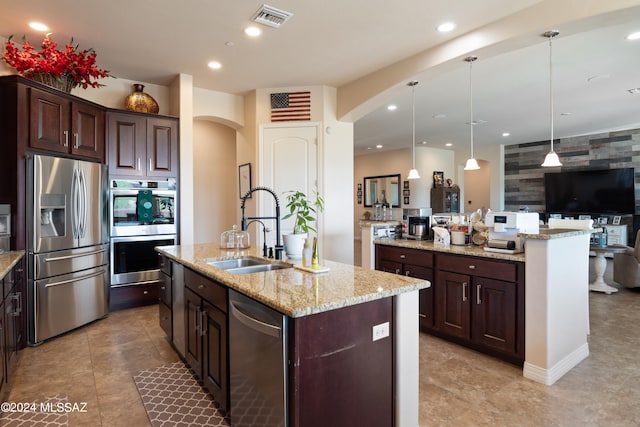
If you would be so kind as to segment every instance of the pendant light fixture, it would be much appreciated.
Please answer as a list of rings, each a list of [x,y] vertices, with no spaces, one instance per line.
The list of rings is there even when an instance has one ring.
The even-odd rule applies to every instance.
[[[480,169],[479,165],[474,157],[473,144],[473,128],[474,124],[473,119],[473,98],[472,73],[472,63],[479,58],[476,56],[469,56],[464,59],[469,63],[469,99],[470,103],[469,108],[470,119],[469,117],[470,135],[470,150],[471,157],[467,160],[465,165],[464,170],[476,170]]]
[[[551,150],[545,157],[544,161],[541,166],[544,167],[555,167],[562,166],[558,156],[554,151],[553,147],[554,141],[554,133],[553,135],[554,127],[553,90],[552,45],[552,39],[560,33],[554,30],[551,30],[541,34],[549,39],[549,91],[550,113],[550,136]]]
[[[415,86],[420,82],[413,80],[406,84],[412,88],[412,133],[413,131],[412,138],[412,168],[408,174],[407,179],[419,179],[420,177],[415,165]]]

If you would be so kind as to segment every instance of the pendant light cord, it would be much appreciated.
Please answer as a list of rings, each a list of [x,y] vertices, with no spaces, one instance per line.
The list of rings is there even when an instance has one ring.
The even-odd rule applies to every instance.
[[[550,113],[550,132],[551,152],[555,151],[554,150],[554,116],[553,89],[553,76],[552,53],[552,40],[555,35],[551,34],[549,37],[549,91]]]
[[[473,135],[473,94],[472,75],[472,71],[473,61],[477,58],[473,57],[469,62],[470,66],[469,77],[469,89],[470,109],[469,107],[470,115],[470,138],[471,154],[471,158],[474,158]]]
[[[412,86],[412,141],[412,168],[415,169],[415,85],[418,83],[416,82]]]

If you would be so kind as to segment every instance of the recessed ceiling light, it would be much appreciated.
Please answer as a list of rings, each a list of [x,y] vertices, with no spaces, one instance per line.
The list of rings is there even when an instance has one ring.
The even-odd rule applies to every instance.
[[[212,61],[208,63],[208,66],[212,69],[213,69],[217,70],[222,68],[222,64],[220,62],[216,61]]]
[[[455,27],[455,23],[451,22],[447,22],[440,24],[437,28],[437,30],[440,32],[448,32],[452,31]]]
[[[633,88],[631,89],[626,90],[631,94],[640,94],[640,88]]]
[[[446,143],[445,146],[450,147],[454,145],[451,143]]]
[[[255,26],[249,26],[244,29],[244,33],[248,36],[253,37],[258,37],[260,34],[261,36],[262,31],[261,29]]]
[[[509,132],[503,132],[502,135],[503,137],[507,137],[511,135],[510,134]]]
[[[640,32],[635,32],[633,33],[632,33],[627,36],[627,40],[636,40],[640,39]]]
[[[446,114],[440,113],[433,115],[432,117],[436,119],[439,119],[446,118]]]
[[[387,110],[391,111],[395,111],[397,109],[397,105],[391,104],[387,106]]]
[[[422,141],[421,143],[422,145],[426,145],[427,143],[427,141]]]
[[[235,45],[235,42],[231,41],[227,41],[225,44],[225,46],[232,47],[236,46]]]
[[[563,116],[569,116],[573,113],[569,112],[561,112],[560,115]]]
[[[383,148],[383,145],[379,144],[375,146],[377,147],[375,148],[381,149],[379,148]]]
[[[29,27],[37,31],[47,31],[49,30],[48,26],[42,23],[38,22],[31,22],[30,24],[29,22]]]

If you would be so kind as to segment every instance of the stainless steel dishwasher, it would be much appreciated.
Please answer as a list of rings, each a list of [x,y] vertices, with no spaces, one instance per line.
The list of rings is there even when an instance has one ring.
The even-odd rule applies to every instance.
[[[287,379],[287,317],[265,305],[232,290],[229,290],[229,322],[230,408],[231,424],[235,427],[271,427],[288,425]]]

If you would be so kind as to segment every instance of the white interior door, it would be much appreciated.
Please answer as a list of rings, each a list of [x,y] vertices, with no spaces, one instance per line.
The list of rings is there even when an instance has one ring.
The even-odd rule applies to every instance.
[[[284,127],[280,126],[266,127],[262,128],[262,152],[260,185],[273,189],[280,199],[281,217],[288,212],[285,207],[287,194],[291,191],[301,191],[311,198],[318,187],[318,138],[319,126],[306,124],[305,125]],[[265,192],[256,192],[259,196],[260,216],[275,216],[275,206],[271,196]],[[293,219],[291,218],[281,223],[281,233],[286,234],[291,232],[293,228]],[[268,244],[272,246],[276,239],[274,223],[268,226],[274,231],[267,236]]]

